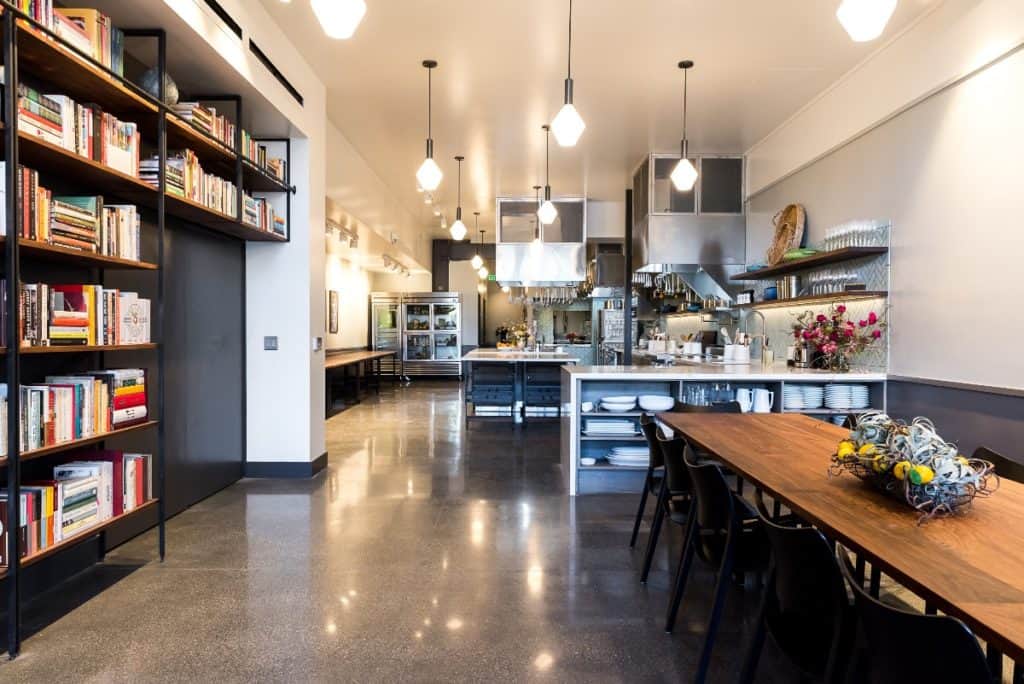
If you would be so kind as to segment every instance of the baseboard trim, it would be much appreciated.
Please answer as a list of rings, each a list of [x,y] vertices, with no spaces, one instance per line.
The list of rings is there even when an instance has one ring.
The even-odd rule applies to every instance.
[[[325,468],[328,462],[328,453],[325,452],[312,462],[246,462],[245,467],[245,477],[252,478],[277,479],[301,479],[313,477]]]

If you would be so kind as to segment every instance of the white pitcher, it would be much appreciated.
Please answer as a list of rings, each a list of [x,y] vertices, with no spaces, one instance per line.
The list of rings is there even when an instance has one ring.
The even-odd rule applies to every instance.
[[[774,402],[774,392],[764,389],[756,389],[753,393],[753,411],[757,413],[770,413]]]
[[[753,394],[751,389],[745,388],[738,388],[736,391],[736,400],[740,405],[742,412],[746,413],[751,411],[753,404]]]

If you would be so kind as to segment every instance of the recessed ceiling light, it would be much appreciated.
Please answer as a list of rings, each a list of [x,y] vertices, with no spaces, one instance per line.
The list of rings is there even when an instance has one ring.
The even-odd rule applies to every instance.
[[[317,18],[328,37],[335,39],[346,39],[351,38],[362,20],[367,8],[364,0],[312,0],[312,8]]]
[[[836,13],[839,22],[855,42],[866,42],[878,38],[883,32],[897,5],[897,0],[843,0]]]

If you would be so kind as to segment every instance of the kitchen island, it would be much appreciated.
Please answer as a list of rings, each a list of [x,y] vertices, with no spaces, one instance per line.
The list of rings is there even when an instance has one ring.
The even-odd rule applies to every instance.
[[[465,418],[467,427],[471,420],[492,420],[524,422],[529,418],[557,418],[561,416],[559,367],[575,364],[578,359],[562,351],[523,351],[511,349],[474,349],[461,358],[466,366],[467,387],[465,393]]]
[[[856,371],[841,373],[787,367],[784,363],[765,368],[756,361],[749,365],[726,365],[718,363],[698,363],[668,367],[636,366],[564,366],[561,370],[561,467],[570,495],[603,492],[639,492],[645,475],[646,465],[614,464],[608,460],[616,448],[641,447],[647,445],[639,430],[639,419],[645,412],[639,406],[626,410],[607,410],[601,406],[601,398],[651,395],[671,398],[678,402],[699,402],[716,401],[735,396],[737,390],[763,390],[762,399],[768,402],[759,408],[777,413],[800,413],[824,420],[840,421],[850,413],[886,409],[886,374],[881,371]],[[609,434],[608,425],[614,421],[616,426],[625,426],[627,420],[635,426],[632,430]],[[852,401],[844,396],[857,392],[858,400]],[[582,407],[593,403],[593,410],[585,412]]]

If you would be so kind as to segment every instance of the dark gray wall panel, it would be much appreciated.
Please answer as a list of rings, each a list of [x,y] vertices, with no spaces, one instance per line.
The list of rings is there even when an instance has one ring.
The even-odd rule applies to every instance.
[[[962,452],[969,455],[977,446],[986,446],[1015,461],[1024,462],[1024,398],[958,388],[942,387],[906,381],[889,381],[888,386],[888,410],[891,416],[907,420],[921,415],[932,419],[941,437],[958,444]]]

